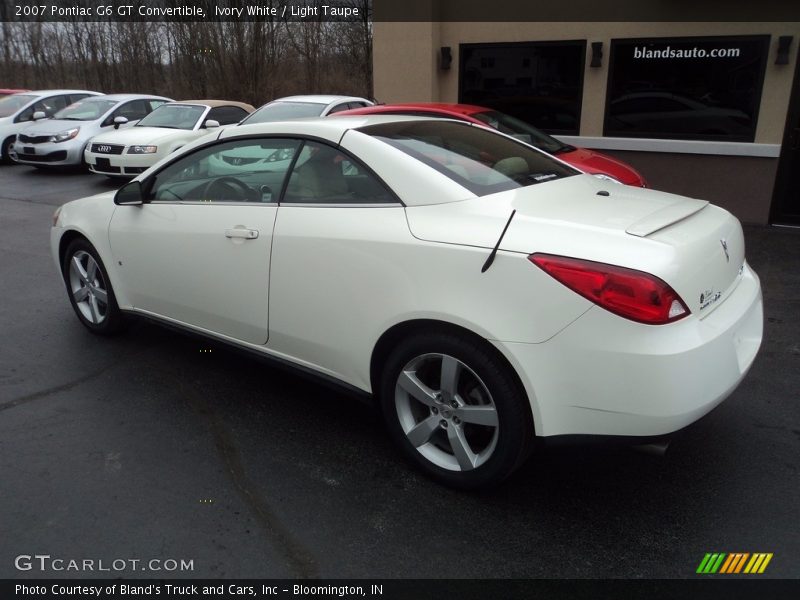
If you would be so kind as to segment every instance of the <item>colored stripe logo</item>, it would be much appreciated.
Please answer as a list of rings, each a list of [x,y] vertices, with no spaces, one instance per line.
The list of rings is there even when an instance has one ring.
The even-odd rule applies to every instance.
[[[767,566],[773,557],[773,553],[706,553],[695,573],[702,574],[760,574],[765,572]]]

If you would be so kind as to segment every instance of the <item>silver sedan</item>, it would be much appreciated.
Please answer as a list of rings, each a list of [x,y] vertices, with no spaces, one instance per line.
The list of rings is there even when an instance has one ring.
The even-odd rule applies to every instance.
[[[38,167],[77,166],[83,164],[84,149],[91,138],[105,131],[117,128],[130,126],[170,99],[158,96],[133,94],[114,94],[87,98],[72,104],[56,113],[52,118],[45,118],[44,113],[35,113],[34,119],[39,121],[17,135],[14,147],[18,162]]]

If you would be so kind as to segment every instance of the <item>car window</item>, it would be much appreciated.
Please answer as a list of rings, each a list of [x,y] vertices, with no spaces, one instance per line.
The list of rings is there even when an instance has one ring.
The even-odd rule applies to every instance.
[[[102,116],[118,102],[116,101],[92,97],[72,104],[54,114],[53,117],[57,119],[80,121],[93,121],[98,119]]]
[[[247,116],[247,112],[241,108],[234,106],[222,106],[212,108],[207,115],[206,120],[214,120],[218,121],[220,125],[227,125],[237,123]]]
[[[332,114],[353,108],[350,104],[351,103],[344,102],[346,103],[341,103],[333,107],[328,113],[328,114]]]
[[[480,196],[554,180],[580,172],[527,145],[497,134],[486,128],[452,121],[426,120],[419,121],[388,123],[363,127],[358,130],[379,139],[438,171],[473,193]]]
[[[233,202],[276,203],[289,169],[300,144],[300,140],[280,138],[262,138],[256,139],[227,141],[200,149],[176,161],[157,173],[148,192],[148,199],[157,202],[195,202],[226,203]]]
[[[52,117],[58,110],[66,105],[66,96],[58,96],[45,99],[39,100],[19,114],[15,120],[16,122],[31,121],[35,112],[44,112],[47,117]]]
[[[158,127],[190,130],[194,128],[207,107],[200,105],[170,104],[164,104],[154,110],[148,115],[139,121],[136,126],[141,127]]]
[[[486,111],[472,114],[472,116],[503,133],[513,136],[542,150],[549,153],[557,153],[564,150],[568,146],[541,131],[529,124],[517,118],[498,111]]]
[[[91,94],[79,93],[81,94],[72,94],[68,95],[67,100],[67,105],[71,104],[83,99],[91,96]]]
[[[24,94],[17,94],[8,96],[0,100],[0,117],[7,117],[12,115],[23,106],[35,98],[36,96]]]
[[[60,95],[62,96],[56,96],[45,99],[36,103],[36,111],[44,111],[47,115],[49,117],[53,115],[58,111],[68,106],[68,96]]]
[[[148,114],[160,106],[168,102],[167,100],[157,99],[146,100],[147,112]]]
[[[289,120],[299,118],[319,117],[326,106],[319,103],[308,102],[284,101],[277,101],[265,105],[249,115],[241,124],[251,124],[276,121]]]
[[[351,157],[327,145],[315,142],[306,142],[299,155],[288,183],[285,195],[282,202],[291,203],[332,204],[360,204],[393,203],[398,202],[381,182],[360,163]]]
[[[112,124],[115,118],[121,116],[126,118],[130,121],[138,121],[150,112],[148,103],[142,99],[138,99],[123,104],[112,113],[107,121]]]

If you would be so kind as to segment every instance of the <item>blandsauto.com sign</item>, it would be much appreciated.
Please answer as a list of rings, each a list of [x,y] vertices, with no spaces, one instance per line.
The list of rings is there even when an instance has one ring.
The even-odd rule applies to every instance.
[[[646,46],[638,46],[633,48],[633,59],[662,59],[707,58],[739,58],[741,51],[739,47],[718,48],[711,48],[709,49],[696,46],[688,48],[674,48],[669,45],[660,47]]]

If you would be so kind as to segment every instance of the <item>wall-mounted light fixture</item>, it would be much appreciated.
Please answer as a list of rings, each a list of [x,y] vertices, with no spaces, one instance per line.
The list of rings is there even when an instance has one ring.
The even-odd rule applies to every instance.
[[[776,65],[784,65],[789,64],[789,52],[793,36],[780,36],[778,40],[778,45],[777,54],[775,62]]]
[[[452,61],[452,56],[451,47],[440,47],[440,59],[439,64],[441,70],[450,70]]]
[[[591,58],[590,67],[594,68],[598,68],[602,66],[602,62],[603,52],[602,53],[603,42],[591,42],[591,49],[592,53]]]

